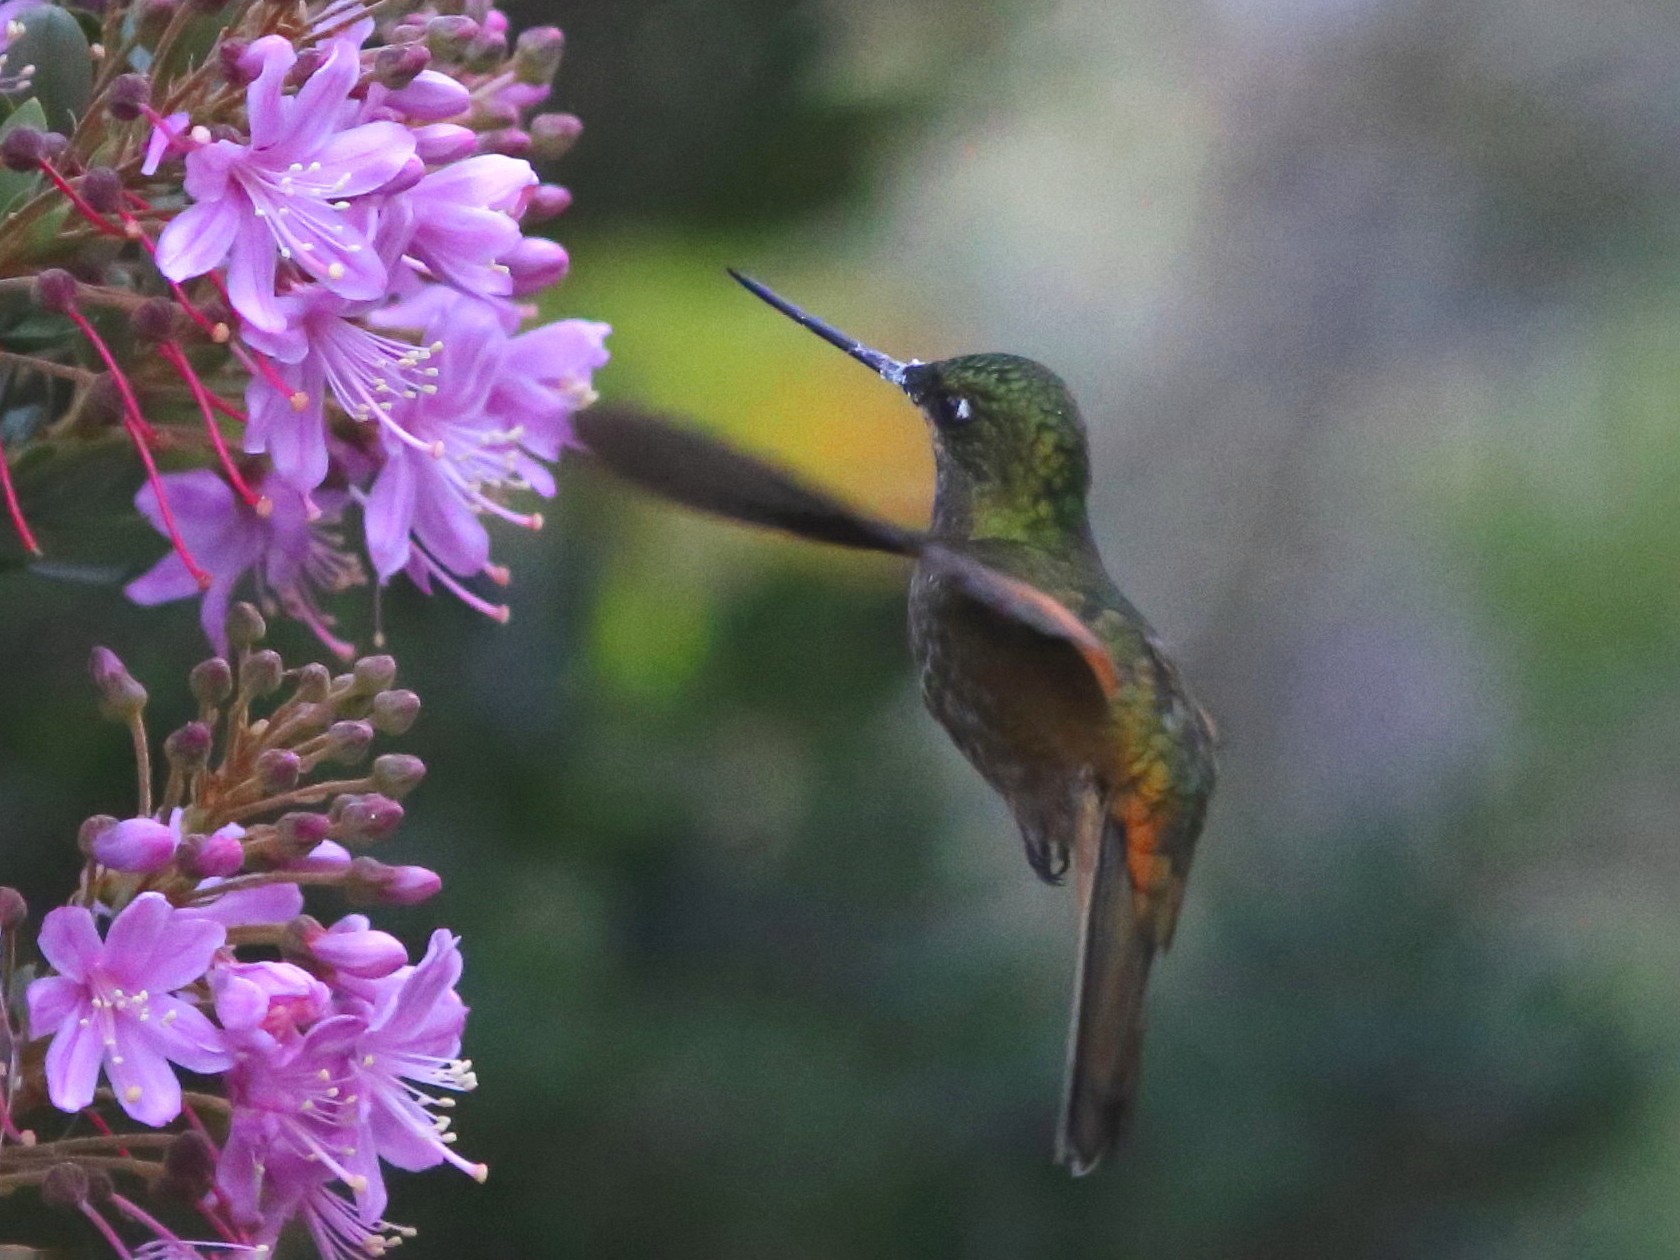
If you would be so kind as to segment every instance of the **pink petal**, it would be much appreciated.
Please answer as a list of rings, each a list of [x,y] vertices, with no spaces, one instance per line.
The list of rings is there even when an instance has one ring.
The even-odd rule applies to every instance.
[[[394,122],[373,122],[352,128],[334,137],[323,146],[316,159],[321,162],[323,176],[331,178],[336,167],[345,182],[334,187],[339,197],[352,197],[378,189],[398,174],[415,152],[416,144],[413,134],[406,128]]]
[[[199,591],[197,581],[186,568],[178,554],[170,551],[152,568],[126,585],[123,593],[135,603],[145,607],[197,595]]]
[[[75,980],[85,982],[90,972],[100,961],[104,949],[90,912],[82,907],[65,906],[52,910],[45,916],[38,940],[38,947],[45,958],[58,972]]]
[[[223,1072],[232,1065],[224,1034],[195,1006],[177,997],[153,998],[150,1003],[150,1018],[144,1026],[146,1039],[156,1052],[192,1071],[203,1073]]]
[[[254,41],[243,54],[239,66],[248,73],[260,67],[257,77],[247,89],[247,111],[253,148],[265,148],[285,142],[288,120],[287,103],[282,94],[285,77],[296,60],[296,53],[288,40],[278,35],[266,35]]]
[[[73,1014],[60,1025],[48,1050],[45,1063],[50,1099],[62,1111],[73,1112],[88,1106],[93,1100],[104,1050],[99,1030],[92,1021],[84,1022]]]
[[[408,561],[410,552],[409,534],[413,523],[417,489],[412,463],[417,459],[426,458],[403,448],[391,450],[386,464],[379,474],[368,497],[364,512],[364,518],[369,556],[379,577],[384,581],[399,572]]]
[[[344,40],[333,40],[327,60],[317,68],[289,103],[285,138],[275,147],[277,157],[301,160],[311,155],[318,156],[321,144],[338,124],[340,110],[359,75],[359,58],[357,49]]]
[[[227,936],[222,925],[188,913],[177,912],[160,893],[150,892],[141,894],[115,918],[106,936],[106,967],[110,975],[133,990],[144,989],[159,995],[186,986],[201,977]]]
[[[66,975],[43,977],[32,982],[27,989],[30,1034],[34,1037],[43,1036],[59,1025],[74,1012],[82,1012],[87,1005],[86,990],[82,984]]]
[[[114,1044],[105,1057],[105,1066],[119,1104],[128,1115],[140,1123],[159,1128],[175,1119],[182,1109],[180,1084],[166,1059],[141,1035],[139,1022],[130,1016],[115,1019]]]
[[[274,290],[279,250],[270,234],[259,226],[246,225],[233,239],[227,275],[228,296],[237,313],[246,321],[265,331],[278,332],[286,326],[285,314],[277,302]]]
[[[166,225],[158,239],[155,260],[158,269],[168,278],[178,282],[204,274],[220,264],[232,248],[242,220],[241,207],[234,196],[223,196],[212,200],[202,201],[185,209]]]
[[[304,901],[300,886],[290,883],[277,883],[238,890],[223,895],[205,905],[198,905],[182,911],[185,915],[208,920],[228,928],[261,924],[288,922],[302,912]],[[202,889],[213,887],[218,881],[206,880],[198,886]]]

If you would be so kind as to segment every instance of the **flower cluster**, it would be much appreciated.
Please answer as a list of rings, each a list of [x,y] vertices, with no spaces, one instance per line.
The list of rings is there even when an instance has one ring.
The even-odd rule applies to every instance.
[[[132,728],[139,765],[139,806],[133,818],[92,817],[79,835],[85,864],[76,894],[43,917],[36,943],[49,971],[30,980],[16,960],[27,911],[16,892],[0,888],[0,1194],[35,1185],[48,1203],[80,1212],[119,1255],[189,1258],[228,1250],[267,1251],[288,1225],[301,1224],[325,1260],[376,1255],[410,1232],[387,1221],[386,1167],[418,1171],[447,1162],[481,1180],[486,1169],[456,1154],[446,1114],[453,1093],[474,1088],[472,1065],[459,1057],[467,1010],[455,990],[462,971],[457,938],[440,929],[416,963],[400,941],[355,912],[326,925],[304,913],[305,889],[328,885],[356,904],[416,904],[439,890],[439,877],[422,867],[386,865],[361,851],[390,837],[425,767],[413,756],[386,753],[353,777],[316,778],[319,771],[364,763],[377,734],[402,733],[418,715],[418,698],[396,687],[390,657],[364,657],[337,678],[317,663],[288,672],[275,652],[259,648],[263,619],[252,605],[236,604],[228,615],[236,662],[215,656],[191,671],[198,715],[164,740],[165,786],[155,803],[142,688],[107,649],[96,649],[92,667],[106,714]],[[188,1241],[165,1218],[191,1210],[211,1241]]]
[[[554,494],[551,466],[570,439],[570,416],[593,399],[592,373],[605,362],[605,325],[576,319],[520,331],[531,310],[524,300],[566,273],[565,249],[526,230],[566,208],[567,190],[540,182],[532,161],[558,157],[579,135],[574,116],[531,112],[547,97],[563,44],[557,28],[532,28],[511,41],[506,17],[483,0],[434,6],[425,0],[253,0],[235,7],[204,58],[183,46],[211,6],[193,0],[110,3],[96,18],[38,0],[5,0],[8,63],[50,42],[52,57],[21,66],[0,145],[0,200],[13,210],[0,224],[0,333],[5,392],[0,398],[0,489],[25,546],[39,548],[7,468],[23,444],[122,439],[133,445],[148,476],[135,504],[173,550],[126,589],[144,604],[203,594],[202,625],[224,654],[230,597],[249,582],[265,608],[303,620],[342,659],[354,655],[322,597],[365,580],[364,558],[381,584],[402,572],[426,591],[438,584],[498,620],[508,612],[472,585],[507,583],[508,570],[492,561],[486,516],[536,528],[542,517],[511,502],[523,493]],[[155,452],[182,451],[200,467],[160,472]],[[65,113],[64,131],[53,130],[43,100]]]

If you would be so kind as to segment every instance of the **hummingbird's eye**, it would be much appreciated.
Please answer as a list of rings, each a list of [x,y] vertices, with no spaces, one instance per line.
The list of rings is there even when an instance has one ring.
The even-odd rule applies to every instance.
[[[941,426],[957,427],[967,423],[973,418],[973,409],[970,401],[965,397],[953,394],[939,394],[934,401],[936,417]]]

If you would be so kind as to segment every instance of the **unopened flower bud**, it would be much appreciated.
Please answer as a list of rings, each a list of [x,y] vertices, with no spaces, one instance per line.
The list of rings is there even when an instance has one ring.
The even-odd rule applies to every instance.
[[[426,45],[435,58],[447,61],[456,60],[463,56],[478,34],[478,23],[463,15],[454,14],[435,17],[425,27]]]
[[[326,62],[327,53],[318,46],[301,48],[287,76],[287,83],[294,86],[301,86]]]
[[[256,79],[261,69],[260,62],[247,56],[250,46],[249,41],[236,38],[222,38],[216,48],[220,72],[223,80],[231,86],[240,87],[246,86]]]
[[[115,817],[101,814],[89,817],[81,825],[78,831],[77,842],[78,850],[85,856],[91,856],[93,843],[100,834],[116,825],[118,821]]]
[[[552,26],[528,28],[520,34],[515,45],[512,68],[519,82],[544,87],[551,83],[560,65],[564,48],[564,36],[560,29]]]
[[[330,691],[332,676],[326,667],[317,662],[312,662],[296,670],[294,693],[297,699],[306,703],[317,704],[327,699]]]
[[[351,865],[346,885],[347,894],[370,902],[399,905],[417,905],[441,891],[441,876],[426,868],[412,865],[390,866],[367,857],[358,857]]]
[[[532,139],[529,133],[519,127],[505,127],[483,133],[479,136],[478,147],[481,152],[505,155],[511,157],[524,157],[532,151]]]
[[[227,824],[210,835],[194,834],[185,838],[177,854],[179,863],[188,873],[197,878],[227,878],[239,872],[244,863],[243,828],[236,824]]]
[[[79,288],[78,282],[69,272],[59,268],[50,268],[38,273],[34,287],[34,297],[37,304],[45,310],[56,313],[65,313],[74,307]]]
[[[447,163],[472,154],[477,150],[478,134],[465,126],[449,123],[433,123],[413,130],[416,147],[415,152],[422,162],[438,164]]]
[[[233,604],[228,613],[226,628],[229,641],[235,648],[248,648],[262,641],[266,635],[266,623],[260,612],[248,602],[241,601]]]
[[[426,70],[416,75],[408,85],[389,94],[383,104],[407,116],[410,120],[423,123],[445,121],[465,112],[471,106],[471,95],[468,89],[455,78],[434,70]]]
[[[141,116],[145,107],[151,103],[151,85],[145,74],[129,73],[118,76],[113,80],[106,96],[106,107],[113,116],[122,121],[131,121]]]
[[[284,859],[291,860],[305,857],[327,838],[332,828],[331,821],[324,814],[301,812],[292,812],[282,816],[275,824],[275,843]]]
[[[522,221],[528,224],[539,223],[555,217],[564,212],[571,205],[572,195],[568,189],[560,185],[544,184],[535,189],[528,201]]]
[[[485,73],[498,69],[507,56],[508,50],[505,35],[485,24],[480,27],[479,33],[469,44],[461,58],[461,66],[470,72]]]
[[[75,1211],[89,1199],[89,1175],[79,1164],[64,1162],[55,1165],[46,1173],[39,1186],[39,1194],[43,1203],[52,1210]]]
[[[265,697],[279,689],[284,671],[283,661],[276,651],[265,649],[250,654],[240,663],[240,690],[256,697]]]
[[[176,0],[142,0],[138,5],[138,28],[142,35],[149,40],[154,39],[166,28],[174,16],[177,6]]]
[[[420,713],[421,702],[417,694],[405,689],[394,689],[380,693],[374,698],[371,708],[371,722],[380,733],[393,736],[405,734],[412,726]]]
[[[333,723],[326,732],[328,744],[326,757],[334,762],[347,765],[356,763],[365,755],[374,738],[374,729],[369,722],[358,720],[348,720]]]
[[[537,292],[563,278],[569,267],[569,257],[566,250],[556,242],[540,237],[528,236],[522,238],[516,246],[499,261],[508,269],[512,295],[521,296]]]
[[[332,811],[333,837],[346,846],[359,847],[379,842],[394,833],[404,817],[403,807],[397,802],[377,793],[361,795],[342,795],[335,800]]]
[[[122,180],[114,169],[108,166],[96,166],[87,170],[80,180],[80,190],[85,201],[95,210],[105,214],[113,213],[119,208],[122,198]]]
[[[14,888],[7,886],[0,886],[0,931],[12,931],[25,922],[28,916],[27,904],[23,896]]]
[[[373,62],[373,78],[388,88],[399,89],[408,85],[419,73],[427,68],[431,60],[431,52],[423,45],[411,43],[390,45],[381,48],[376,52]]]
[[[40,142],[42,159],[46,161],[55,161],[67,151],[69,143],[68,136],[59,132],[49,131],[42,134]]]
[[[214,1185],[216,1155],[209,1139],[193,1129],[180,1133],[164,1150],[162,1174],[154,1186],[154,1192],[186,1204],[197,1204],[210,1192]]]
[[[201,662],[193,668],[189,675],[189,689],[200,705],[206,708],[216,708],[228,698],[232,690],[232,671],[227,661],[219,657],[214,657]]]
[[[390,974],[407,963],[407,953],[400,941],[387,933],[370,928],[364,915],[348,915],[326,930],[310,916],[301,916],[288,925],[282,937],[281,952],[306,957],[349,975],[370,979],[378,979]]]
[[[554,161],[563,156],[573,147],[583,131],[582,122],[575,114],[552,112],[537,115],[530,122],[528,128],[532,143],[531,156],[540,161]]]
[[[130,318],[137,337],[141,342],[158,343],[173,340],[179,330],[179,309],[173,302],[163,298],[149,298],[136,307]]]
[[[349,851],[335,841],[328,839],[323,841],[303,857],[285,863],[285,870],[303,873],[340,875],[346,872],[353,862]]]
[[[126,721],[138,716],[147,704],[147,691],[129,673],[119,658],[110,649],[100,646],[93,650],[90,660],[90,674],[100,694],[101,713],[111,720]]]
[[[152,818],[138,817],[120,821],[98,833],[92,840],[87,853],[95,862],[114,870],[133,873],[149,873],[160,869],[172,862],[179,844],[179,837],[172,828]]]
[[[406,754],[386,754],[377,758],[373,764],[371,778],[377,791],[395,800],[401,800],[423,781],[426,774],[426,766],[420,758]]]
[[[289,749],[274,748],[263,751],[256,759],[255,768],[257,779],[264,792],[271,794],[287,792],[296,787],[301,777],[302,763],[297,753]]]
[[[210,727],[200,721],[190,721],[169,735],[164,742],[164,753],[171,766],[189,774],[202,769],[207,763],[211,752],[213,739]]]
[[[353,693],[364,696],[371,696],[389,689],[394,683],[398,665],[390,655],[375,655],[358,659],[352,667]]]
[[[34,171],[39,165],[44,155],[43,140],[46,132],[23,124],[12,128],[0,141],[0,163],[8,169],[16,171]]]

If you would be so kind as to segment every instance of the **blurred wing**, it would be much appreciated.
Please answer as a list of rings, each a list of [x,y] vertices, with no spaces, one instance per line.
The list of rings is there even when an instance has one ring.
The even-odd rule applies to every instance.
[[[772,466],[703,435],[650,414],[611,408],[592,408],[574,416],[574,431],[593,460],[630,484],[686,507],[748,524],[777,529],[813,541],[903,555],[916,554],[921,540],[917,534],[866,516]]]
[[[1078,654],[1105,699],[1112,699],[1119,687],[1119,669],[1105,644],[1068,607],[1038,588],[940,544],[928,542],[921,547],[922,563],[934,573],[946,577],[971,598],[994,612],[1048,637],[1064,642]]]

